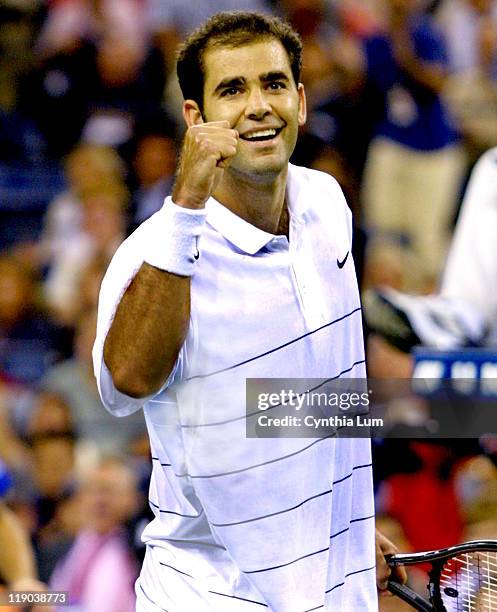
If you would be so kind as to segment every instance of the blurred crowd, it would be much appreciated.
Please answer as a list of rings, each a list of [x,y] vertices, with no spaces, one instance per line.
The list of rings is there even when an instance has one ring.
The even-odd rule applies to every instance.
[[[182,133],[181,100],[174,72],[176,47],[190,30],[219,10],[259,10],[284,16],[300,31],[304,44],[303,75],[310,112],[292,161],[333,174],[340,183],[354,212],[356,264],[362,289],[383,285],[423,295],[436,290],[469,172],[483,152],[497,144],[497,0],[0,0],[0,465],[10,484],[0,496],[32,537],[38,578],[55,589],[67,590],[84,611],[126,612],[132,609],[132,588],[142,552],[138,535],[148,517],[147,497],[150,457],[142,414],[117,421],[105,412],[98,396],[91,363],[99,285],[116,247],[137,225],[158,210],[171,190]],[[478,445],[449,446],[410,442],[397,449],[380,445],[376,472],[377,500],[383,528],[404,549],[434,548],[472,537],[497,537],[497,474],[490,453],[482,454]],[[372,338],[369,362],[370,372],[410,373],[390,365],[396,356]],[[387,457],[400,452],[394,471]]]

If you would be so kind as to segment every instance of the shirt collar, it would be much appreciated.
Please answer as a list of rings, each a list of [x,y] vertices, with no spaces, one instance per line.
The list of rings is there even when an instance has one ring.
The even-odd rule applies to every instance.
[[[275,236],[258,228],[244,220],[212,197],[206,202],[207,214],[207,222],[231,243],[246,253],[252,255],[256,253],[272,240]],[[302,178],[294,165],[289,164],[287,181],[286,196],[291,220],[299,221],[309,205],[309,198],[302,198]]]
[[[240,217],[211,197],[206,203],[207,213],[207,222],[231,243],[247,254],[253,255],[274,238],[274,235],[260,229],[249,223]]]
[[[291,218],[301,222],[312,201],[313,195],[307,188],[308,175],[306,169],[301,168],[289,163],[286,192],[286,197]]]

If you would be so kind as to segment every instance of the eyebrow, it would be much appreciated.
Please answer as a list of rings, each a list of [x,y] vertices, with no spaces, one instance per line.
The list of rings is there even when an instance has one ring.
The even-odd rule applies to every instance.
[[[261,75],[259,77],[262,82],[269,82],[281,80],[289,82],[289,78],[287,74],[281,71],[270,71],[272,72],[265,73]]]
[[[236,77],[229,77],[221,81],[217,86],[214,91],[214,93],[218,93],[224,89],[243,85],[246,83],[246,79],[240,75]],[[289,77],[284,72],[280,71],[272,71],[259,75],[259,80],[264,83],[272,82],[281,80],[289,82]]]
[[[217,93],[224,89],[238,86],[243,85],[247,80],[243,77],[229,77],[222,80],[217,86],[214,91],[214,93]]]

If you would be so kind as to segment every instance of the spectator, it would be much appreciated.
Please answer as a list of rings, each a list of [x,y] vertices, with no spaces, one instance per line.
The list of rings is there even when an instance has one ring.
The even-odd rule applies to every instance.
[[[375,266],[375,252],[387,245],[399,250],[399,255],[410,258],[410,264],[404,267],[405,283],[413,290],[428,290],[437,277],[444,258],[450,223],[464,170],[464,158],[440,96],[445,82],[446,64],[443,42],[430,17],[422,12],[419,0],[388,0],[388,28],[382,33],[366,39],[365,48],[369,85],[375,88],[383,98],[385,107],[384,118],[376,125],[375,136],[369,148],[363,186],[363,204],[367,226],[372,234],[368,270],[371,283],[378,282],[378,270]]]
[[[127,221],[125,210],[127,203],[128,193],[123,185],[117,184],[87,192],[82,196],[82,208],[81,231],[57,253],[45,281],[44,288],[47,301],[58,321],[66,325],[73,325],[78,308],[78,289],[84,270],[93,258],[98,256],[109,260],[125,236]]]
[[[304,45],[305,57],[302,70],[302,77],[308,85],[306,88],[306,94],[309,106],[309,110],[315,109],[329,100],[335,93],[338,87],[336,75],[333,62],[332,50],[328,40],[325,44],[316,37],[310,37],[303,40]]]
[[[152,47],[143,58],[140,52],[125,39],[120,38],[114,33],[107,33],[96,45],[92,65],[94,84],[88,95],[87,117],[82,132],[82,139],[90,142],[117,147],[124,146],[132,140],[135,124],[148,114],[158,112],[161,106],[165,81],[164,69],[160,53]]]
[[[173,125],[167,119],[160,117],[157,121],[139,128],[134,148],[133,163],[134,178],[136,183],[132,197],[133,225],[136,226],[148,218],[161,207],[166,196],[171,193],[176,163],[176,156],[175,133]]]
[[[157,43],[162,52],[165,64],[169,72],[173,68],[178,45],[189,33],[217,12],[235,10],[242,10],[270,12],[270,3],[266,0],[205,0],[201,2],[182,0],[146,0],[149,27],[156,38]]]
[[[25,77],[20,85],[18,106],[25,116],[33,120],[46,141],[48,155],[55,159],[59,159],[70,152],[80,140],[81,132],[87,116],[89,94],[95,81],[93,67],[94,50],[91,45],[86,44],[47,59],[30,71]]]
[[[80,234],[83,214],[81,201],[84,194],[95,190],[107,188],[113,185],[119,186],[123,184],[125,175],[125,167],[119,155],[109,147],[84,143],[79,143],[65,159],[65,173],[67,184],[67,189],[61,193],[49,204],[44,221],[44,227],[41,239],[41,264],[49,268],[52,261],[67,249]]]
[[[486,346],[495,347],[497,343],[497,293],[488,290],[495,284],[497,276],[497,264],[495,236],[497,227],[497,147],[486,152],[478,161],[472,173],[464,197],[460,215],[455,231],[438,294],[427,296],[409,296],[390,290],[366,294],[365,313],[368,325],[393,345],[407,352],[418,344],[448,350],[468,346]],[[411,360],[408,354],[403,356],[396,351],[407,369],[411,369]],[[383,353],[382,362],[386,361]]]
[[[76,328],[74,351],[74,357],[55,365],[47,374],[41,384],[44,388],[65,398],[71,408],[77,434],[78,443],[83,449],[97,453],[126,452],[131,441],[146,434],[145,423],[142,415],[138,413],[126,421],[124,427],[116,428],[114,418],[104,409],[100,400],[93,372],[91,351],[95,337],[96,323],[96,315],[94,310],[81,315]]]
[[[443,0],[440,7],[437,11],[436,17],[446,40],[448,64],[450,71],[454,73],[465,72],[475,69],[480,63],[480,31],[483,22],[488,22],[497,29],[497,0]]]
[[[30,413],[25,420],[24,427],[21,435],[28,440],[48,432],[55,433],[63,433],[73,430],[73,419],[70,408],[64,399],[55,393],[48,391],[40,391],[35,397]]]
[[[103,254],[98,254],[92,258],[82,271],[78,288],[78,306],[74,321],[79,321],[80,317],[86,312],[90,312],[96,308],[98,304],[98,298],[100,287],[108,262],[107,258]]]
[[[336,11],[329,0],[280,0],[279,6],[285,17],[299,33],[303,40],[305,45],[305,40],[318,40],[324,43],[330,40],[336,32],[335,21]]]
[[[77,524],[77,518],[74,513],[74,493],[76,450],[75,446],[76,438],[71,430],[62,431],[40,430],[29,438],[32,451],[33,466],[31,475],[32,481],[29,502],[34,511],[34,540],[40,575],[46,582],[56,562],[68,549],[73,539]]]
[[[471,166],[489,148],[497,145],[497,21],[491,17],[482,17],[478,26],[475,55],[475,65],[455,73],[450,76],[444,93],[462,134]]]
[[[24,501],[40,489],[33,475],[39,466],[35,466],[36,458],[31,442],[48,435],[63,436],[72,430],[72,417],[68,406],[62,398],[52,393],[42,392],[37,394],[33,393],[30,403],[25,401],[24,414],[10,414],[6,411],[0,414],[0,445],[1,451],[0,460],[3,459],[8,466],[14,478],[14,491],[17,501]]]
[[[318,89],[319,96],[314,95],[314,105],[311,106],[306,130],[335,150],[335,157],[341,160],[339,164],[335,163],[333,174],[347,194],[349,203],[354,211],[355,223],[360,223],[359,189],[368,147],[371,140],[375,124],[382,115],[383,105],[366,80],[364,59],[361,41],[342,31],[335,36],[327,53],[317,51],[323,47],[307,42],[305,47],[304,78],[306,83],[311,82],[311,101],[313,89]],[[318,88],[312,86],[316,76],[321,74],[324,78],[318,80]],[[308,143],[304,142],[304,148],[308,149]],[[328,83],[327,91],[322,85]],[[311,55],[309,63],[309,50]]]
[[[406,470],[404,465],[398,465],[395,473],[385,480],[383,495],[386,511],[400,522],[409,541],[414,550],[426,550],[448,546],[460,541],[463,533],[463,519],[460,501],[457,496],[455,482],[457,459],[450,445],[434,444],[423,441],[410,441],[405,445],[413,455],[413,462],[418,464]],[[404,503],[408,495],[418,502],[414,505]],[[445,509],[452,508],[449,515]]]
[[[11,590],[18,590],[37,591],[46,589],[45,585],[38,581],[35,560],[28,535],[19,520],[5,502],[5,496],[11,485],[9,474],[4,464],[0,462],[0,579],[4,581]]]
[[[476,539],[494,539],[497,534],[497,517],[495,511],[497,500],[497,471],[495,463],[495,456],[490,458],[481,454],[468,460],[459,470],[457,476],[457,483],[458,493],[461,500],[465,521],[465,531],[463,537],[465,541]]]
[[[70,603],[83,612],[131,612],[135,609],[133,584],[137,576],[137,572],[125,534],[125,523],[136,510],[138,502],[137,486],[133,472],[120,460],[113,458],[103,460],[95,469],[89,472],[80,488],[80,509],[82,520],[82,526],[70,550],[55,569],[50,582],[51,589],[68,591]]]
[[[44,57],[70,52],[78,47],[83,41],[99,39],[105,33],[112,32],[119,38],[123,39],[143,53],[147,42],[147,35],[142,2],[138,0],[98,0],[94,2],[90,0],[58,0],[49,3],[47,13],[37,43],[37,52]]]
[[[52,518],[58,501],[66,498],[72,490],[74,482],[75,452],[75,437],[73,431],[55,431],[45,430],[30,436],[30,444],[33,456],[33,482],[38,520],[38,529],[46,526]]]
[[[340,0],[335,3],[336,9],[339,14],[346,32],[360,37],[364,37],[371,34],[376,31],[385,18],[384,16],[385,8],[382,0]]]
[[[164,84],[163,63],[159,52],[148,45],[148,36],[143,27],[142,11],[143,5],[139,0],[104,0],[95,3],[85,0],[67,0],[55,4],[48,14],[47,28],[42,37],[40,56],[42,65],[26,79],[21,98],[24,111],[36,121],[47,140],[53,154],[57,157],[66,153],[82,138],[86,141],[118,147],[130,140],[135,121],[149,109],[156,109],[160,107]],[[82,22],[72,27],[64,27],[64,12]],[[54,42],[50,42],[51,35],[49,31],[51,26],[63,36],[53,36]],[[58,24],[59,12],[63,17]]]
[[[14,258],[0,254],[0,371],[15,381],[22,383],[35,383],[42,377],[48,367],[56,360],[58,353],[58,333],[56,328],[47,318],[37,304],[37,287],[33,274]]]
[[[0,21],[2,25],[0,32],[0,108],[10,111],[16,108],[19,84],[23,74],[33,65],[33,39],[36,34],[37,24],[41,10],[40,2],[7,2],[3,1],[0,5]]]

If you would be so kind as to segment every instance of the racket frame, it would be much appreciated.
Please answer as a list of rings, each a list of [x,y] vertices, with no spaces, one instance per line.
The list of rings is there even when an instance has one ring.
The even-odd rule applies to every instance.
[[[427,586],[431,604],[409,587],[390,578],[387,589],[420,612],[446,612],[441,593],[439,579],[445,562],[452,558],[465,553],[484,552],[497,552],[497,540],[475,540],[449,547],[431,551],[415,553],[401,553],[393,555],[387,555],[385,558],[390,567],[411,565],[425,563],[431,563],[432,567],[428,574],[429,580]]]

